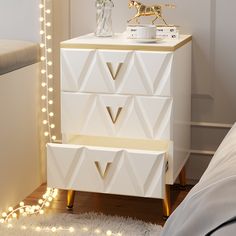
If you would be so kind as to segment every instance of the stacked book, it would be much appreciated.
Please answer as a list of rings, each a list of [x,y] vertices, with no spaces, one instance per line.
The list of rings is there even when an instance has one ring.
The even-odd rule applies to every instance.
[[[178,39],[179,37],[179,31],[176,26],[157,26],[156,35],[157,38],[166,39]]]

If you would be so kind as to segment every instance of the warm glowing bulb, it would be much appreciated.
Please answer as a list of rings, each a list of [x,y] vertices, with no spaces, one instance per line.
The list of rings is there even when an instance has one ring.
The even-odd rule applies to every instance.
[[[42,204],[43,202],[42,198],[41,200],[40,198],[38,201],[39,204]]]
[[[45,74],[46,72],[45,68],[44,70],[43,68],[41,71],[41,74]]]
[[[49,114],[50,117],[53,117],[54,115],[53,111],[52,113],[51,111]]]
[[[111,236],[112,235],[112,231],[110,230],[109,229],[106,233],[107,236]]]
[[[8,228],[12,228],[14,226],[12,224],[8,224],[7,226]]]
[[[42,214],[40,215],[44,214],[44,210],[41,209],[39,212],[39,214]]]
[[[50,196],[48,199],[49,202],[53,200],[52,196],[51,198]]]
[[[52,227],[51,230],[52,232],[56,232],[56,227]]]
[[[49,10],[48,8],[46,11],[47,14],[50,14],[51,12],[50,8]]]
[[[24,206],[24,202],[20,202],[19,206],[20,205],[22,208]]]
[[[44,136],[47,136],[45,137],[49,136],[49,132],[44,132]]]
[[[43,55],[40,59],[42,60],[40,61],[44,61],[46,59]]]
[[[73,227],[70,227],[69,229],[69,233],[70,231],[71,233],[75,231]]]
[[[96,229],[95,232],[96,234],[100,234],[101,232],[101,230],[100,229]]]
[[[45,46],[45,44],[41,43],[40,46],[40,48],[44,48]]]
[[[0,223],[4,223],[6,221],[4,219],[0,219]]]
[[[34,229],[38,232],[41,231],[41,228],[39,226]]]
[[[40,22],[43,22],[44,20],[43,16],[42,18],[41,16],[39,19]]]
[[[42,112],[46,113],[45,112],[48,110],[46,108],[42,108]]]
[[[44,82],[42,82],[41,85],[42,87],[46,87],[47,84]]]
[[[48,76],[49,79],[52,79],[53,77],[52,73],[51,75],[50,73]]]
[[[3,216],[5,218],[7,215],[6,211],[5,213],[4,211],[2,214],[2,218]]]
[[[54,140],[56,140],[56,136],[52,136],[52,140],[56,141]]]
[[[13,207],[9,207],[8,210],[9,212],[13,211]]]
[[[46,26],[51,27],[51,22],[47,22],[46,25]]]
[[[54,101],[50,100],[47,102],[51,105],[54,103],[52,102]]]
[[[24,209],[21,209],[19,210],[21,214],[24,212]]]
[[[49,201],[48,203],[47,201],[45,204],[46,207],[49,207],[50,205]]]
[[[45,6],[42,4],[40,4],[39,7],[41,9]]]
[[[25,212],[23,212],[22,216],[26,217],[27,215],[27,213]]]
[[[51,47],[50,49],[49,47],[47,50],[48,53],[51,53],[52,51]]]
[[[49,92],[53,92],[53,88],[51,86],[48,90]]]
[[[42,100],[45,100],[46,98],[45,94],[44,96],[43,94],[41,97]]]
[[[51,124],[50,126],[52,130],[53,129],[55,128],[55,124]]]
[[[120,233],[118,233],[117,236],[122,236],[122,234]]]
[[[43,120],[43,124],[45,125],[49,122],[47,120]]]
[[[12,214],[13,218],[16,218],[18,216],[16,215],[18,214],[14,213]]]
[[[44,33],[44,31],[42,30],[40,30],[40,35],[43,35]]]
[[[50,66],[52,66],[53,62],[52,64],[52,61],[48,61],[50,62],[46,63]]]
[[[47,38],[49,40],[53,37],[51,35],[47,35],[46,39]]]

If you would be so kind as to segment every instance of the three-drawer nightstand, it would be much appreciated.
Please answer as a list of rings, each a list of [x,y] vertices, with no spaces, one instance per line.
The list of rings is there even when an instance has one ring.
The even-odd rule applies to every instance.
[[[68,189],[68,207],[73,207],[74,191],[86,191],[163,199],[164,215],[169,217],[170,207],[168,189],[175,181],[188,158],[190,146],[191,74],[191,36],[181,35],[179,40],[154,43],[135,43],[116,35],[111,38],[97,38],[92,35],[81,36],[61,43],[61,130],[63,137],[62,144],[47,144],[47,179],[49,187],[64,189]]]

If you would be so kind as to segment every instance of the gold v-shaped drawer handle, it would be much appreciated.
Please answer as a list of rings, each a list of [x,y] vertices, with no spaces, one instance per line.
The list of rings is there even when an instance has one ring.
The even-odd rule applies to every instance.
[[[101,176],[102,179],[105,179],[108,173],[112,163],[108,162],[109,163],[106,163],[105,169],[102,170],[101,164],[97,161],[95,161],[95,164],[100,176]]]
[[[114,66],[113,65],[111,62],[108,62],[106,63],[111,75],[113,79],[113,80],[117,80],[116,79],[123,64],[124,63],[118,63],[116,67]]]
[[[121,107],[118,108],[116,114],[113,113],[111,107],[107,106],[106,108],[113,123],[114,124],[115,124],[123,108]]]

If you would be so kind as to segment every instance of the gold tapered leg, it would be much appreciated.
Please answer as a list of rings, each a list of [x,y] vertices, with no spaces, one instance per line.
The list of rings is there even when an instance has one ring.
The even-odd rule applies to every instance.
[[[75,191],[73,190],[68,190],[67,195],[67,209],[70,210],[73,208],[75,195]]]
[[[163,217],[165,220],[170,216],[171,212],[171,208],[170,193],[170,185],[166,185],[165,188],[165,198],[161,201],[163,201]]]
[[[179,175],[180,188],[184,190],[186,187],[186,174],[185,167],[183,167]]]

